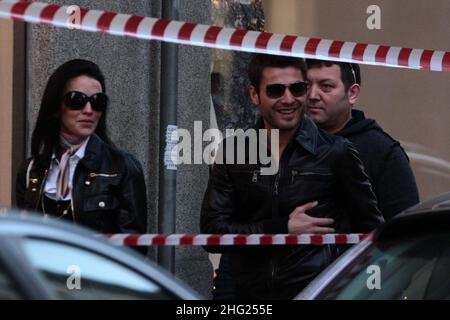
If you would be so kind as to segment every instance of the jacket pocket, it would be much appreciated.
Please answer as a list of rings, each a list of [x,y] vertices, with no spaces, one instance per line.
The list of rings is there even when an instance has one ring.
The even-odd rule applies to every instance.
[[[308,169],[297,169],[295,168],[291,170],[291,184],[294,184],[300,181],[325,181],[323,182],[331,181],[333,178],[333,172],[329,169],[322,169],[318,168]]]
[[[120,183],[121,179],[121,175],[114,173],[91,173],[86,176],[84,183],[84,189],[87,196],[93,195],[104,194],[109,194],[113,192],[117,187]]]
[[[317,168],[294,168],[289,169],[286,179],[288,194],[291,204],[298,206],[299,202],[302,206],[305,202],[316,201],[322,202],[333,197],[336,192],[336,178],[331,169],[327,168],[323,169]]]
[[[99,212],[115,210],[119,208],[119,203],[117,199],[112,195],[108,194],[101,194],[99,195],[92,196],[86,197],[86,198],[84,202],[84,211],[87,212],[99,211]]]

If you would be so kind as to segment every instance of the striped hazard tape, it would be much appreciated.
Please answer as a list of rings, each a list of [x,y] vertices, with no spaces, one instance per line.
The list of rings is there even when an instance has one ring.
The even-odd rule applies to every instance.
[[[364,234],[335,234],[315,235],[311,234],[295,235],[280,234],[274,235],[260,235],[256,234],[250,235],[235,235],[231,234],[223,235],[199,235],[175,234],[171,235],[151,234],[136,235],[134,234],[103,234],[107,239],[115,245],[136,246],[230,246],[289,245],[314,245],[337,244],[356,244],[362,241],[368,235]]]
[[[329,60],[414,69],[450,72],[450,52],[397,47],[391,46],[340,41],[251,31],[167,20],[80,8],[79,12],[80,16],[79,25],[74,25],[69,15],[73,13],[70,7],[37,2],[20,2],[8,0],[0,0],[0,18],[13,19],[39,24],[46,24],[60,27],[81,29],[85,31],[107,33],[119,36],[128,36],[142,39],[163,41],[180,44],[239,51],[266,53],[270,54]]]

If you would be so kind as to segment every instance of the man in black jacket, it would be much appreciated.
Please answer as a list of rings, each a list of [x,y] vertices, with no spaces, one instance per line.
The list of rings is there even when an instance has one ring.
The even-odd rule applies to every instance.
[[[284,234],[369,232],[377,226],[383,219],[377,207],[376,199],[357,153],[349,141],[337,136],[330,135],[319,129],[309,117],[305,115],[306,69],[302,59],[265,55],[255,55],[249,67],[250,87],[250,96],[262,113],[262,120],[256,129],[264,129],[279,132],[278,154],[272,147],[272,155],[278,162],[278,172],[272,175],[263,175],[261,159],[252,164],[247,146],[253,142],[246,139],[246,145],[235,148],[238,139],[231,137],[224,142],[223,150],[227,153],[230,147],[237,153],[244,151],[245,164],[238,164],[227,156],[223,164],[219,161],[214,164],[204,198],[201,215],[201,232],[219,234]],[[234,248],[227,255],[237,299],[291,299],[341,253],[337,246],[301,246]],[[211,252],[224,252],[224,247],[206,248]]]
[[[419,202],[418,191],[413,173],[407,156],[400,143],[387,134],[374,120],[365,118],[364,112],[352,109],[359,96],[361,83],[360,67],[356,64],[307,59],[308,74],[307,75],[309,87],[306,111],[319,127],[329,133],[338,135],[350,140],[358,151],[375,192],[378,202],[378,206],[385,219],[390,219],[398,213]]]

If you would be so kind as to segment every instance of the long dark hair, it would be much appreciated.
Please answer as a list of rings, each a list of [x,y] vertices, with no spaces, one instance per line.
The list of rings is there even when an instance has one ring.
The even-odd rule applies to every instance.
[[[85,75],[96,80],[101,84],[103,93],[106,91],[104,77],[99,67],[94,63],[90,61],[80,59],[76,59],[67,62],[58,67],[50,77],[47,83],[42,99],[35,127],[32,135],[31,144],[31,153],[37,166],[42,167],[47,166],[53,153],[54,147],[58,145],[60,140],[61,120],[61,105],[65,87],[70,80],[82,75]],[[106,144],[112,144],[107,134],[106,127],[106,110],[100,118],[97,126],[95,132]]]

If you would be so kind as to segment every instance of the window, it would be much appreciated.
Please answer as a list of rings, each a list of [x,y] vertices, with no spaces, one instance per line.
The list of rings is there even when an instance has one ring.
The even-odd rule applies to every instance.
[[[48,284],[56,293],[58,298],[65,299],[156,299],[161,300],[174,298],[171,294],[157,284],[123,265],[92,252],[68,245],[44,240],[26,239],[23,245],[25,253],[34,267],[48,280]]]
[[[376,243],[353,263],[350,268],[341,273],[335,281],[321,295],[321,299],[359,299],[363,300],[370,299],[395,299],[408,300],[437,299],[450,299],[450,279],[448,275],[450,271],[450,249],[448,245],[450,241],[450,234],[436,232],[432,235],[421,235],[398,238],[380,243]],[[381,289],[374,288],[369,289],[367,283],[371,273],[367,273],[369,265],[379,267]]]

